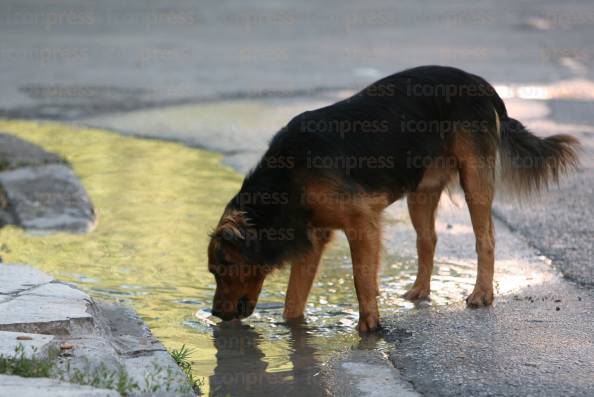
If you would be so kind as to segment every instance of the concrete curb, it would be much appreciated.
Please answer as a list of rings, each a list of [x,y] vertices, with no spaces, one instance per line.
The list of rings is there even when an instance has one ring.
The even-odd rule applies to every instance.
[[[44,378],[24,378],[17,376],[0,375],[0,395],[7,396],[9,395],[23,397],[51,396],[70,397],[117,397],[121,395],[114,390],[101,389],[88,386],[71,384],[52,379]]]
[[[187,378],[164,347],[154,336],[138,316],[130,309],[118,304],[98,302],[82,291],[70,285],[55,280],[50,276],[27,265],[11,264],[0,264],[0,340],[2,344],[1,355],[21,342],[25,346],[27,354],[31,354],[33,345],[38,349],[34,353],[47,359],[50,348],[59,351],[55,373],[68,380],[72,373],[119,373],[124,370],[130,382],[139,385],[129,395],[189,396],[193,394]],[[39,380],[33,380],[26,390],[42,387]],[[9,385],[27,385],[28,377],[20,383],[10,379]],[[0,382],[0,394],[4,393],[3,382]],[[71,395],[56,391],[56,395]]]
[[[37,145],[6,134],[0,134],[0,227],[4,224],[13,224],[39,232],[49,232],[64,231],[74,233],[86,233],[92,230],[97,222],[92,203],[80,181],[67,164],[55,154],[47,152]]]

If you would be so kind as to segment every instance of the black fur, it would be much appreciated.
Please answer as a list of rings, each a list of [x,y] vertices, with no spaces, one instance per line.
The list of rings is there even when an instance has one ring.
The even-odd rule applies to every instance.
[[[515,195],[524,196],[529,196],[549,187],[550,183],[558,183],[560,176],[578,167],[579,161],[576,150],[579,145],[578,139],[568,135],[556,135],[543,138],[539,138],[526,129],[522,123],[512,118],[502,119],[500,151],[502,176],[501,177],[502,186]]]
[[[229,204],[227,208],[243,211],[253,227],[245,243],[253,260],[260,264],[278,265],[308,250],[311,245],[308,235],[308,210],[302,199],[304,181],[319,180],[340,181],[341,190],[348,193],[365,192],[387,193],[395,200],[416,189],[430,161],[448,153],[456,132],[461,125],[470,130],[478,152],[486,156],[493,155],[500,143],[496,125],[498,114],[508,137],[512,125],[503,102],[491,85],[482,78],[451,67],[425,66],[403,71],[380,80],[351,97],[326,107],[302,113],[294,118],[274,136],[267,151],[259,163],[246,177],[240,191]],[[284,238],[279,237],[278,230],[285,230]],[[276,231],[276,238],[269,234]],[[277,199],[269,199],[276,194]]]

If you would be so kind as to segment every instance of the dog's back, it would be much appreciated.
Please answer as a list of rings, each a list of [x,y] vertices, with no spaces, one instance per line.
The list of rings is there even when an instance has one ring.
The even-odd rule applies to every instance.
[[[505,105],[492,86],[482,78],[455,68],[439,66],[422,66],[397,73],[376,82],[351,97],[326,107],[302,113],[294,118],[273,138],[267,156],[281,154],[294,157],[297,168],[307,169],[309,174],[341,176],[344,181],[372,192],[390,192],[396,197],[416,189],[427,169],[438,159],[443,159],[450,165],[457,161],[453,152],[455,139],[469,139],[476,150],[475,154],[485,162],[501,151],[504,183],[516,191],[544,185],[565,169],[576,164],[577,158],[572,148],[577,142],[571,136],[556,136],[542,140],[529,133],[520,122],[508,117]],[[514,156],[530,157],[533,165],[532,170],[514,167]]]
[[[404,71],[382,79],[349,98],[329,106],[300,114],[275,136],[270,146],[270,153],[289,153],[296,159],[298,167],[305,167],[312,173],[328,174],[333,173],[342,176],[344,180],[360,186],[369,191],[388,191],[397,195],[414,190],[421,180],[425,169],[434,159],[449,154],[457,129],[472,128],[478,134],[477,141],[485,143],[496,140],[495,132],[496,120],[493,98],[497,97],[493,87],[478,77],[454,68],[434,66],[425,66]]]

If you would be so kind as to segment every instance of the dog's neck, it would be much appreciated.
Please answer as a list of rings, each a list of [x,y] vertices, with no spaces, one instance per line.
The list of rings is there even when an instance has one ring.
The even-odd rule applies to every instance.
[[[311,248],[311,243],[308,238],[307,227],[307,210],[303,205],[301,195],[301,189],[293,178],[295,174],[286,169],[259,166],[247,175],[240,191],[229,203],[228,211],[237,211],[241,213],[248,227],[249,232],[247,237],[256,240],[251,242],[253,249],[258,250],[258,255],[265,264],[279,266],[295,257],[300,256]]]

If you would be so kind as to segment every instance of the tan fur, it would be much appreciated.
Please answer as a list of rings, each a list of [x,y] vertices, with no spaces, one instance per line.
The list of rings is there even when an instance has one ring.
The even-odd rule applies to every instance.
[[[472,138],[472,131],[461,130],[457,132],[450,156],[436,159],[426,171],[423,178],[415,192],[409,193],[407,199],[410,217],[417,235],[418,270],[416,279],[411,289],[404,294],[405,298],[413,300],[427,298],[430,292],[430,281],[433,268],[436,242],[435,221],[438,204],[443,190],[458,172],[470,214],[475,235],[478,260],[477,280],[473,292],[467,299],[468,304],[474,306],[491,305],[493,298],[494,250],[495,242],[491,210],[494,193],[494,172],[496,151],[494,147],[492,154],[485,157],[478,154]]]
[[[360,332],[367,332],[376,329],[379,324],[379,312],[377,302],[377,297],[379,293],[378,277],[380,257],[381,241],[381,231],[379,223],[379,213],[372,213],[371,216],[355,215],[350,218],[345,233],[348,239],[351,251],[354,279],[356,292],[359,304],[359,321],[358,328]]]
[[[311,220],[314,226],[328,228],[340,229],[345,232],[351,249],[355,286],[359,304],[360,319],[358,328],[363,333],[374,329],[378,326],[379,314],[377,303],[377,297],[379,293],[378,278],[381,244],[381,229],[380,220],[381,212],[394,200],[386,194],[369,194],[361,193],[345,194],[336,186],[312,183],[308,185],[305,194],[305,202],[313,212]],[[308,278],[306,284],[311,283]]]
[[[319,183],[308,184],[304,194],[305,203],[313,212],[311,219],[312,225],[316,227],[331,228],[344,230],[351,221],[352,217],[368,215],[373,218],[374,214],[378,214],[394,201],[386,194],[349,193],[342,189],[338,186]]]
[[[476,152],[475,146],[470,144],[468,139],[464,139],[464,134],[460,133],[454,147],[454,152],[459,164],[460,182],[465,194],[465,199],[467,203],[475,236],[478,259],[478,269],[476,283],[473,291],[467,299],[467,303],[472,306],[490,305],[493,300],[493,282],[495,238],[491,210],[494,194],[495,173],[494,172],[496,151],[486,158],[480,157]]]
[[[245,237],[240,230],[241,229],[249,226],[249,222],[245,216],[245,213],[241,211],[231,210],[225,212],[222,217],[215,233],[226,233],[241,239],[245,239]]]
[[[209,264],[209,269],[221,275],[217,281],[217,285],[213,302],[213,310],[220,312],[223,317],[231,317],[236,310],[237,303],[241,297],[246,297],[249,304],[255,307],[260,292],[266,275],[266,271],[253,266],[236,250],[226,240],[237,238],[243,240],[245,236],[242,231],[251,224],[242,211],[231,210],[224,213],[215,231],[208,248]],[[219,252],[228,265],[223,265],[212,259],[216,257]],[[222,269],[214,269],[218,266]]]
[[[407,200],[410,217],[417,235],[418,270],[415,282],[409,291],[404,294],[405,298],[413,300],[427,298],[430,292],[430,280],[433,268],[434,255],[437,238],[435,232],[435,220],[437,208],[443,187],[443,185],[439,185],[430,190],[419,190],[408,195]]]
[[[297,319],[303,316],[305,307],[310,290],[318,270],[320,260],[326,245],[330,240],[332,235],[332,231],[327,229],[314,229],[310,234],[310,238],[314,247],[306,256],[295,261],[291,265],[291,271],[285,301],[283,317],[287,319]]]
[[[418,271],[414,284],[402,297],[412,300],[425,299],[430,295],[430,282],[434,261],[434,255],[437,238],[435,231],[435,219],[440,198],[443,190],[453,179],[457,172],[457,162],[454,156],[442,156],[433,161],[426,171],[415,192],[409,193],[407,197],[407,202],[410,218],[417,234]]]

